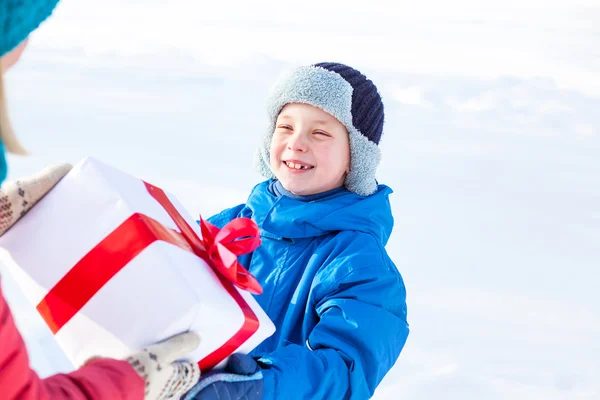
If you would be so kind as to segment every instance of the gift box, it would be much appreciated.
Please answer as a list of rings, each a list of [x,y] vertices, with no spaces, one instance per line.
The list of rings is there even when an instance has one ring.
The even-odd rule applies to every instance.
[[[175,197],[154,186],[92,158],[87,158],[78,164],[35,206],[0,239],[2,258],[25,294],[36,308],[73,364],[78,367],[93,355],[121,359],[151,344],[184,331],[195,331],[201,336],[201,345],[185,359],[198,362],[203,370],[222,365],[230,354],[237,352],[248,353],[275,332],[275,327],[252,295],[261,293],[260,285],[237,261],[237,256],[253,250],[260,242],[258,227],[248,218],[235,219],[220,230],[202,219],[199,225],[186,211]]]

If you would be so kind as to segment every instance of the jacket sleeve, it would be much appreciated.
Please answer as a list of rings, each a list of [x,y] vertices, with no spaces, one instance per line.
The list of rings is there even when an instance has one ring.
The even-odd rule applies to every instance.
[[[366,399],[371,398],[377,386],[396,361],[406,341],[409,330],[406,320],[406,290],[398,272],[376,266],[350,269],[332,266],[326,273],[338,276],[327,287],[326,292],[313,304],[318,321],[305,344],[289,344],[259,358],[262,367],[265,386],[265,400],[277,398],[296,399]],[[319,291],[318,285],[312,289]]]
[[[4,400],[55,400],[107,400],[111,399],[144,400],[144,381],[130,365],[125,361],[101,359],[91,362],[78,370],[68,374],[58,374],[41,380],[29,365],[29,359],[24,342],[16,326],[8,305],[0,288],[0,397]]]

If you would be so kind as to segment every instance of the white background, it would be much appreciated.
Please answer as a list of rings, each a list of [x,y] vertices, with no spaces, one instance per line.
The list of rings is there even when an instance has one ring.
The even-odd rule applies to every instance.
[[[388,248],[406,282],[411,333],[404,351],[376,393],[375,399],[600,399],[600,272],[600,3],[596,1],[477,1],[365,2],[333,1],[209,3],[193,1],[63,0],[52,18],[34,35],[21,63],[7,74],[10,106],[16,130],[33,157],[9,159],[12,178],[32,173],[53,161],[76,161],[89,154],[175,193],[190,212],[206,216],[243,201],[260,178],[252,169],[253,152],[266,125],[264,99],[273,79],[287,66],[323,61],[337,61],[352,65],[374,79],[384,98],[387,120],[381,145],[384,156],[378,179],[394,188],[392,200],[396,226]],[[5,272],[2,282],[30,348],[33,364],[42,375],[69,369],[55,343]]]

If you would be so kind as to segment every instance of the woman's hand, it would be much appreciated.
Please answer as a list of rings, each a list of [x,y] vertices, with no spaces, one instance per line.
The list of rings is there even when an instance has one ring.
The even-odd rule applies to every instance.
[[[127,360],[145,381],[145,400],[155,400],[178,399],[192,388],[198,381],[200,377],[200,370],[197,363],[184,361],[176,361],[196,349],[200,341],[199,337],[193,333],[189,332],[174,336],[162,342],[153,345],[131,356]]]
[[[57,164],[45,168],[41,171],[29,177],[5,182],[0,188],[0,237],[11,227],[37,203],[42,198],[72,169],[72,165],[68,164]]]

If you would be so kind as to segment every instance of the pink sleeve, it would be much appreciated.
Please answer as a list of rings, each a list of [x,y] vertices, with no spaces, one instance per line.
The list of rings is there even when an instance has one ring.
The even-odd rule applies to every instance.
[[[24,342],[14,323],[12,315],[0,287],[0,393],[3,400],[19,399],[24,400],[60,400],[64,399],[75,400],[106,400],[110,399],[143,400],[144,396],[144,381],[126,361],[99,359],[91,362],[78,370],[68,374],[58,374],[41,380],[36,373],[29,367],[29,360]]]

